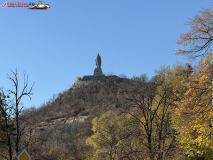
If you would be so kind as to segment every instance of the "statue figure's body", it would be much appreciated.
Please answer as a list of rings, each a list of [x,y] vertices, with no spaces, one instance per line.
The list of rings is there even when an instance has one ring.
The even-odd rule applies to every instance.
[[[96,62],[96,64],[97,68],[101,68],[101,58],[99,54],[100,53],[98,53],[95,60]]]

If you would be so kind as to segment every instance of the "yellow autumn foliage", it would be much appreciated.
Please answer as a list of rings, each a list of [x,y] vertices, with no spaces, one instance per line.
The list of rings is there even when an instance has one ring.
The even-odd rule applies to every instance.
[[[200,63],[194,68],[194,72],[187,78],[182,77],[182,83],[175,84],[174,90],[175,94],[179,97],[179,93],[184,91],[185,93],[181,100],[174,102],[177,106],[173,115],[173,120],[177,129],[179,133],[177,140],[182,144],[183,148],[187,149],[189,156],[195,156],[193,155],[203,156],[207,158],[213,157],[213,138],[211,133],[213,132],[213,127],[210,126],[213,124],[212,117],[213,119],[212,95],[212,66],[210,65],[213,55],[209,55],[200,61]]]
[[[116,153],[120,148],[125,146],[125,141],[127,140],[123,137],[127,136],[132,127],[129,122],[130,118],[130,115],[124,115],[126,114],[118,115],[112,111],[107,111],[109,112],[104,113],[100,118],[96,117],[92,120],[93,127],[92,128],[94,135],[93,135],[86,140],[86,144],[91,146],[95,148],[96,150],[91,156],[88,160],[90,159],[94,160],[95,159],[99,156],[104,156],[107,160],[116,156]]]

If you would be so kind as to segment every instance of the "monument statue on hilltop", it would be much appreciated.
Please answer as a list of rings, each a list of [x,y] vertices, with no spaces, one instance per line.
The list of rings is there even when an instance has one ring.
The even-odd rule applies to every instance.
[[[95,60],[97,68],[95,68],[94,73],[95,76],[102,76],[101,62],[101,58],[99,54],[100,53],[98,53]]]
[[[96,62],[96,64],[97,68],[101,68],[101,58],[99,54],[100,53],[98,53],[95,60]]]

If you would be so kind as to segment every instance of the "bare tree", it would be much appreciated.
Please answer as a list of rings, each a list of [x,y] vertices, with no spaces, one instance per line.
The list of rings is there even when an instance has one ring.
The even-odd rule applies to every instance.
[[[152,160],[156,159],[161,160],[169,156],[174,146],[175,139],[174,132],[171,126],[171,115],[169,111],[173,104],[173,96],[171,88],[165,85],[163,86],[161,91],[158,91],[156,83],[148,82],[147,76],[143,75],[140,77],[134,77],[134,83],[130,86],[129,93],[131,94],[124,95],[123,108],[124,112],[130,114],[135,120],[135,124],[139,125],[140,129],[138,133],[136,132],[135,134],[139,142],[137,142],[140,146],[139,151],[146,150],[148,154],[148,157]]]
[[[11,70],[10,70],[12,73],[11,77],[9,74],[7,78],[11,80],[13,82],[13,86],[15,86],[15,90],[8,90],[9,94],[13,94],[15,97],[15,105],[14,109],[15,115],[16,131],[16,135],[15,146],[16,153],[20,152],[19,151],[20,136],[21,136],[20,132],[19,117],[19,116],[21,109],[19,109],[19,104],[21,100],[22,97],[26,95],[27,96],[31,99],[31,95],[33,94],[32,92],[34,84],[31,87],[29,91],[28,90],[28,73],[25,81],[25,77],[26,75],[24,71],[24,86],[22,90],[20,95],[18,95],[18,91],[19,83],[17,73],[17,69],[16,67],[15,72]]]

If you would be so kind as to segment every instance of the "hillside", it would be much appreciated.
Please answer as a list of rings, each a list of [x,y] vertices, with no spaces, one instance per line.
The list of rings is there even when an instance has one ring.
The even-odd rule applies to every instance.
[[[115,112],[119,112],[118,108],[122,107],[120,101],[120,97],[124,94],[128,92],[127,87],[134,81],[129,79],[115,76],[86,76],[79,78],[67,91],[58,94],[58,97],[53,97],[53,99],[37,109],[33,107],[22,111],[20,118],[22,122],[22,126],[31,129],[31,138],[29,141],[25,140],[23,142],[28,149],[32,156],[32,157],[40,159],[58,159],[55,152],[68,153],[73,156],[73,159],[84,159],[86,154],[91,148],[85,145],[85,140],[94,133],[91,130],[91,121],[94,117],[98,117],[102,114],[109,110],[114,110]],[[49,148],[55,149],[54,153]]]
[[[95,159],[99,160],[108,159],[124,160],[131,159],[154,159],[153,157],[159,157],[156,159],[184,159],[189,160],[185,150],[178,147],[179,143],[176,141],[177,131],[173,126],[172,118],[171,114],[175,108],[175,101],[171,86],[162,81],[157,75],[150,80],[144,74],[139,77],[134,77],[131,79],[114,76],[85,76],[77,80],[68,90],[58,94],[58,96],[53,96],[49,101],[38,108],[32,107],[28,109],[23,109],[19,117],[19,130],[21,134],[20,148],[25,147],[31,155],[32,159],[39,160],[91,160]],[[111,154],[111,150],[116,154]]]

